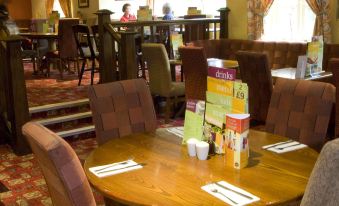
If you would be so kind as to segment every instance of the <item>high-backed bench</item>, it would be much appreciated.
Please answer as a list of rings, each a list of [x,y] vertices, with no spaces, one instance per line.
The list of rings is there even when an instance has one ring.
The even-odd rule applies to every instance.
[[[241,50],[262,52],[267,54],[269,61],[269,65],[271,69],[275,69],[293,67],[295,68],[297,66],[298,56],[306,54],[307,48],[307,43],[272,42],[258,41],[249,40],[228,39],[222,39],[218,40],[202,40],[194,41],[190,43],[192,46],[203,47],[205,51],[208,58],[214,58],[236,60],[236,52]],[[339,44],[325,44],[324,46],[323,69],[326,71],[331,71],[328,67],[329,60],[335,57],[339,58]]]

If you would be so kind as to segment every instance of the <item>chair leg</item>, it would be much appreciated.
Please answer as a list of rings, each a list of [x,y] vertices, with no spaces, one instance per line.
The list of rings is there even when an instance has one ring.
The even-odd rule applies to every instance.
[[[169,123],[171,108],[172,101],[170,97],[168,97],[166,98],[166,102],[165,117],[165,122],[166,124]]]
[[[95,70],[95,59],[93,59],[92,62],[91,75],[91,85],[93,85],[94,74]]]
[[[83,61],[81,70],[79,75],[79,79],[78,86],[82,85],[81,84],[82,77],[85,69],[86,59],[83,60]]]
[[[36,74],[37,74],[36,65],[36,58],[34,57],[30,58],[32,59],[33,69],[33,73]]]
[[[61,59],[56,60],[58,61],[58,67],[60,74],[60,78],[63,79],[63,74],[62,61]]]

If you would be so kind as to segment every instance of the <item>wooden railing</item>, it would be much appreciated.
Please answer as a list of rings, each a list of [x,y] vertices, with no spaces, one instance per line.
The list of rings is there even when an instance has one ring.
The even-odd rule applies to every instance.
[[[112,22],[110,18],[112,12],[108,10],[100,10],[97,12],[99,25],[99,37],[100,45],[99,49],[100,55],[99,59],[100,65],[100,82],[103,83],[127,79],[133,79],[137,77],[138,69],[138,64],[136,56],[137,52],[136,42],[136,38],[138,38],[140,44],[146,41],[151,42],[156,42],[158,32],[158,28],[169,28],[183,34],[185,44],[186,43],[195,40],[214,38],[214,39],[223,38],[228,38],[228,16],[229,8],[219,9],[220,13],[220,18],[181,19],[168,21],[156,20],[152,21],[118,22],[116,21]],[[119,72],[117,74],[117,57],[115,47],[115,42],[117,42],[119,49],[118,68]],[[150,32],[146,39],[145,28],[149,28]],[[120,30],[124,27],[124,31]]]
[[[17,36],[8,36],[0,38],[0,111],[0,120],[1,118],[0,128],[2,131],[1,138],[6,138],[8,143],[11,145],[15,153],[21,155],[26,154],[30,152],[30,148],[27,143],[26,139],[23,135],[21,130],[23,125],[30,120],[29,113],[24,73],[21,50],[21,42],[22,38]]]

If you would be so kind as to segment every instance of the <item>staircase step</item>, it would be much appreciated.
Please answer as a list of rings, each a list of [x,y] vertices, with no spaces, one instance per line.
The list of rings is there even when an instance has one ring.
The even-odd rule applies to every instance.
[[[54,124],[66,122],[71,121],[87,118],[92,117],[92,113],[90,111],[88,112],[77,113],[69,115],[68,115],[57,117],[56,117],[45,119],[39,120],[35,122],[37,122],[45,126]]]
[[[74,129],[63,131],[62,131],[55,133],[61,137],[65,138],[67,137],[80,135],[86,133],[94,132],[95,131],[95,127],[94,125],[91,125],[87,126]]]
[[[43,112],[47,112],[49,111],[62,109],[67,108],[76,107],[84,105],[88,105],[89,103],[89,99],[81,99],[79,100],[67,102],[58,103],[54,104],[50,104],[41,106],[33,107],[29,108],[29,113],[31,114]]]

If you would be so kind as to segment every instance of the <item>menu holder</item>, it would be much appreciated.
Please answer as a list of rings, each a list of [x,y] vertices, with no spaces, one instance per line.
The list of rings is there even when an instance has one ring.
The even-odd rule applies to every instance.
[[[203,136],[204,112],[205,114],[205,103],[204,101],[196,100],[187,100],[186,107],[185,116],[184,127],[184,131],[183,144],[186,144],[186,141],[191,138],[194,138],[198,140],[202,140]]]
[[[249,131],[249,120],[250,114],[227,114],[226,117],[226,145],[227,143],[226,152],[226,165],[239,169],[246,167],[248,163],[249,153],[248,135]]]
[[[323,36],[315,36],[312,38],[312,42],[309,42],[307,46],[307,60],[305,76],[308,77],[318,74],[322,72],[323,54],[324,45],[323,40]]]

